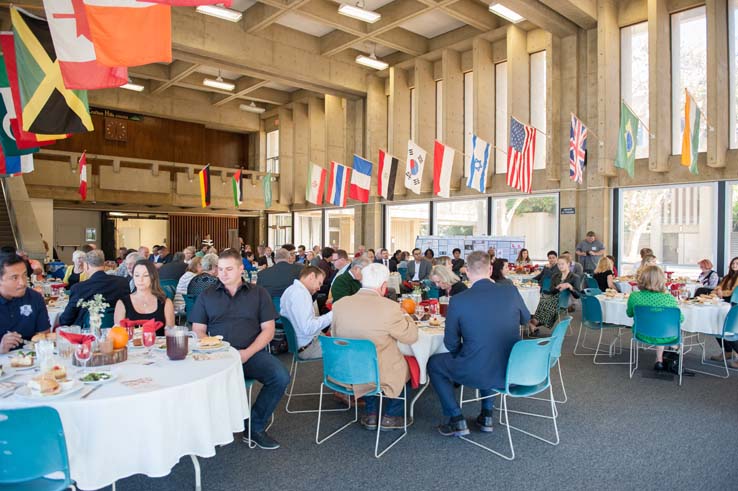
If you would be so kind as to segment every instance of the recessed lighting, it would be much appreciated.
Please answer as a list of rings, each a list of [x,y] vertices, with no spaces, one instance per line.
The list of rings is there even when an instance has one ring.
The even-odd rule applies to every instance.
[[[215,17],[233,22],[237,22],[241,20],[243,13],[230,9],[213,5],[201,5],[196,8],[197,12],[207,15]]]
[[[374,23],[381,19],[381,14],[373,11],[364,9],[357,4],[356,6],[347,4],[341,4],[338,10],[340,14],[363,21],[369,23]]]
[[[264,113],[266,109],[263,107],[256,106],[253,101],[248,105],[246,104],[240,104],[238,108],[244,111],[245,111],[259,114]]]
[[[229,82],[225,82],[220,75],[215,79],[205,78],[203,81],[203,85],[210,87],[219,89],[227,91],[233,91],[235,88],[235,84]]]
[[[355,61],[359,64],[373,68],[377,70],[382,70],[386,69],[389,65],[385,62],[377,59],[375,53],[368,56],[361,54],[356,57]]]
[[[119,88],[133,91],[140,92],[144,91],[145,87],[144,86],[139,84],[133,83],[129,80],[127,83],[119,87]]]
[[[511,9],[499,3],[494,3],[489,6],[489,10],[494,13],[502,17],[512,23],[518,23],[525,19],[523,17]]]

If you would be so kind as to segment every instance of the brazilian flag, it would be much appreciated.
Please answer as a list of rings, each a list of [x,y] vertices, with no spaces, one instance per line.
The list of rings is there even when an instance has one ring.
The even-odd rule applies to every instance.
[[[624,102],[621,102],[621,112],[619,136],[617,154],[615,163],[615,167],[625,169],[631,178],[634,176],[635,159],[636,149],[636,138],[638,133],[639,119]]]
[[[88,132],[94,129],[90,115],[86,91],[67,89],[64,84],[47,22],[15,8],[11,8],[11,18],[15,40],[15,46],[22,110],[23,130],[39,134],[62,134]]]

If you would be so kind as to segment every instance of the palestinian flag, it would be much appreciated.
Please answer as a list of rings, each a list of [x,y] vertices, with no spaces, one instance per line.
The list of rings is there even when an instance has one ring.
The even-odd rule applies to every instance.
[[[203,208],[209,206],[211,202],[211,179],[209,165],[208,163],[199,173],[200,190],[201,198],[201,204]]]
[[[232,177],[232,183],[234,199],[234,204],[237,209],[242,203],[243,199],[242,172],[239,169]]]
[[[15,40],[15,50],[21,101],[23,130],[34,133],[45,134],[59,134],[88,132],[94,130],[89,111],[86,91],[70,90],[65,87],[53,43],[48,23],[44,20],[33,16],[15,8],[10,8],[11,18]]]
[[[13,103],[12,93],[5,68],[4,57],[0,53],[0,121],[4,121],[7,119],[8,124],[3,124],[0,130],[0,143],[2,146],[3,155],[8,156],[15,156],[33,153],[38,151],[39,147],[19,148],[12,131],[10,122],[16,118],[15,109]]]

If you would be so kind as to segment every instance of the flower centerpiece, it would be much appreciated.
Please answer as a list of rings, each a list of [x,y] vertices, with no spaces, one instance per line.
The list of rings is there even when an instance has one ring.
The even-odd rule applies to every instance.
[[[84,301],[80,299],[77,304],[77,307],[88,309],[90,332],[99,338],[101,331],[102,317],[106,308],[110,306],[105,300],[101,294],[95,294],[92,299]]]

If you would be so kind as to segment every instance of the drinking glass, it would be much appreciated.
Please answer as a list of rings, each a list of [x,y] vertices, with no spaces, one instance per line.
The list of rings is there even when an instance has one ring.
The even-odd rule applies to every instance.
[[[101,329],[101,336],[99,342],[99,346],[101,353],[106,354],[111,354],[113,351],[113,340],[109,335],[110,329]]]
[[[679,291],[679,297],[683,302],[689,299],[689,291],[686,289],[682,289],[680,290]]]
[[[143,345],[147,348],[146,357],[151,358],[151,346],[153,346],[156,340],[156,331],[142,331],[142,341]]]
[[[91,358],[92,352],[92,342],[85,343],[78,343],[75,347],[74,355],[78,362],[82,364],[83,369],[83,373],[86,373],[86,368],[88,360]]]

